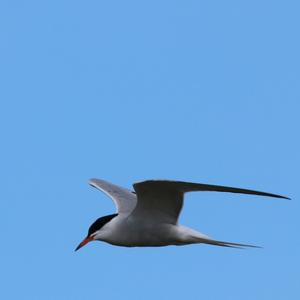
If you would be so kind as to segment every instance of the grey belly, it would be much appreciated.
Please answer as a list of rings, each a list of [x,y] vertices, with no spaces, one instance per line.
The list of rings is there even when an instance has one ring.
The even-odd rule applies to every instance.
[[[150,246],[155,247],[171,245],[179,245],[178,241],[176,241],[176,238],[173,233],[173,229],[174,225],[166,224],[144,225],[139,222],[139,225],[132,223],[122,224],[123,226],[116,230],[117,231],[104,241],[114,245],[129,247],[148,247]]]

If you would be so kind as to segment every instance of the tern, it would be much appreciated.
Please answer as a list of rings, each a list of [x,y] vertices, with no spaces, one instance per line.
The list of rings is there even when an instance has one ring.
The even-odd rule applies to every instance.
[[[116,246],[135,247],[179,245],[184,245],[200,243],[226,247],[258,247],[253,245],[228,242],[216,240],[193,229],[178,224],[178,218],[183,205],[184,194],[188,192],[203,191],[224,192],[246,194],[288,199],[290,198],[283,196],[269,193],[246,189],[215,185],[179,181],[161,180],[149,180],[138,182],[133,184],[134,191],[121,187],[100,179],[91,179],[89,182],[90,185],[103,192],[112,199],[116,206],[117,210],[115,214],[107,215],[99,218],[89,227],[88,234],[75,250],[76,251],[91,241],[102,241]]]

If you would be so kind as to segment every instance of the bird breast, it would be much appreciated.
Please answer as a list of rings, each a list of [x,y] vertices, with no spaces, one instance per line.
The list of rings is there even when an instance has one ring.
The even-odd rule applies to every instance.
[[[114,245],[130,247],[140,246],[162,246],[178,244],[178,238],[176,235],[177,230],[176,225],[160,223],[161,224],[146,223],[139,220],[135,220],[131,218],[123,218],[119,215],[110,222],[101,230],[102,232],[101,238],[98,239],[109,243]]]

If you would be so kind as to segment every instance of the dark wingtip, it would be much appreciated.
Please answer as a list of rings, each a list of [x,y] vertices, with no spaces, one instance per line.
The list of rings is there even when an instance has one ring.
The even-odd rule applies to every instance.
[[[97,180],[95,178],[91,178],[90,180],[89,178],[88,184],[93,187],[96,188],[94,181]]]
[[[286,196],[276,194],[266,193],[262,193],[259,195],[266,196],[277,198],[289,200],[290,200],[292,199]]]
[[[284,196],[280,196],[278,197],[284,199],[289,200],[293,200],[291,198]]]

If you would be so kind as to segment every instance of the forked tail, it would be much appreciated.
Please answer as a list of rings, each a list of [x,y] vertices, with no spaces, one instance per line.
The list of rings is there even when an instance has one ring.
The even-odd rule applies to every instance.
[[[246,244],[236,243],[221,241],[210,239],[203,238],[199,238],[198,241],[200,243],[210,244],[213,245],[225,247],[239,248],[243,248],[242,249],[247,247],[256,248],[263,248],[259,246]]]
[[[229,242],[216,240],[208,236],[193,229],[180,225],[179,225],[175,227],[177,235],[176,233],[177,238],[179,236],[181,241],[182,241],[181,245],[188,244],[202,243],[207,244],[226,247],[241,248],[251,247],[252,248],[262,248],[259,246],[246,244],[236,243]]]

